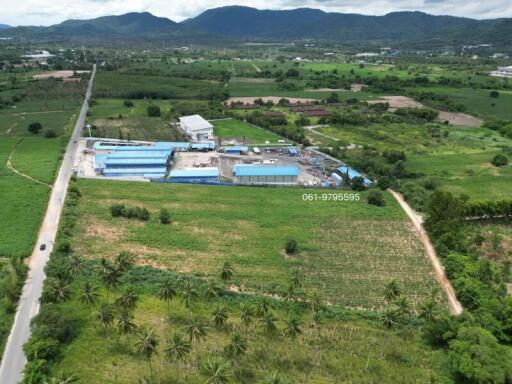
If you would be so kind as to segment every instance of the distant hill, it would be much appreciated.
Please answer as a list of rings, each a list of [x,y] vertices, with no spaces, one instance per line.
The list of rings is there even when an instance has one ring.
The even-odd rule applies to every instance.
[[[195,17],[180,23],[148,13],[132,13],[116,16],[108,16],[87,20],[70,20],[47,27],[16,27],[0,30],[0,35],[25,40],[39,40],[50,41],[54,40],[107,41],[114,41],[128,43],[132,41],[156,42],[170,40],[182,41],[187,38],[206,41],[214,39],[219,40],[299,40],[308,39],[334,41],[342,43],[413,43],[419,48],[425,43],[435,42],[439,45],[455,43],[466,44],[486,43],[507,45],[512,29],[512,19],[477,20],[450,16],[435,16],[420,12],[396,12],[381,16],[369,16],[353,14],[330,13],[315,9],[305,8],[290,10],[258,10],[254,8],[237,6],[229,6],[208,10]]]
[[[4,24],[0,24],[0,30],[2,30],[12,28],[10,25]]]

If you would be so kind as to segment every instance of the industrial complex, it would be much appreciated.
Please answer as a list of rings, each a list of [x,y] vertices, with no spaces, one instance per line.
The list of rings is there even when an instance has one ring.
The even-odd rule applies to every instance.
[[[280,144],[251,146],[245,145],[218,146],[213,133],[213,126],[199,115],[180,117],[181,129],[188,134],[190,141],[174,142],[150,142],[97,138],[83,138],[81,144],[81,157],[75,165],[75,174],[80,177],[99,178],[110,178],[159,182],[248,185],[291,186],[298,185],[310,187],[340,187],[346,178],[361,177],[367,186],[373,183],[370,179],[336,160],[312,149],[306,149],[284,143]]]

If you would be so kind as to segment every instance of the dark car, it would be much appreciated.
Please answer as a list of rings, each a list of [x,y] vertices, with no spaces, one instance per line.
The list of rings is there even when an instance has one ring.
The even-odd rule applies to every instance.
[[[44,243],[40,245],[40,250],[43,251],[46,249],[46,243],[45,245]]]

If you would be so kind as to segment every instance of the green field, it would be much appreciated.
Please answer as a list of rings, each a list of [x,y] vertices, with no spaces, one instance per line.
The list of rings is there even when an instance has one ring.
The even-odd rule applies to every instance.
[[[299,189],[230,188],[79,181],[83,196],[79,207],[81,218],[74,244],[81,254],[90,258],[109,257],[124,249],[137,253],[141,263],[205,275],[213,273],[222,261],[229,261],[237,266],[237,283],[242,289],[281,293],[285,291],[287,275],[291,267],[299,266],[306,271],[308,288],[317,288],[331,301],[351,307],[381,308],[381,291],[388,280],[395,277],[403,283],[405,291],[413,303],[419,302],[433,283],[432,269],[423,252],[422,245],[411,231],[410,224],[397,204],[388,195],[388,206],[380,209],[367,204],[363,195],[360,202],[304,202],[301,195],[306,191]],[[154,220],[144,225],[137,222],[115,219],[110,216],[109,205],[114,201],[131,205],[142,205],[154,212],[164,206],[170,209],[174,218],[173,226],[161,226]],[[287,256],[282,249],[288,238],[296,238],[302,251],[297,255]]]
[[[234,119],[227,119],[225,120],[217,120],[212,122],[214,126],[214,135],[222,139],[242,139],[242,140],[252,144],[261,144],[267,141],[271,143],[276,143],[280,138],[279,136],[263,129],[251,125],[242,121]]]

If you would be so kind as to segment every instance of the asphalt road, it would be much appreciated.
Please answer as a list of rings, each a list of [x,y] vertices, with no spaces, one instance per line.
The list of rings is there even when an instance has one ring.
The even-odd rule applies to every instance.
[[[36,244],[29,261],[29,270],[18,305],[14,323],[9,336],[0,366],[0,384],[17,384],[21,379],[26,360],[23,350],[23,346],[28,340],[30,336],[30,321],[39,312],[39,299],[41,295],[45,276],[44,270],[52,250],[56,236],[64,202],[76,155],[79,141],[81,137],[88,107],[88,101],[91,95],[93,83],[96,72],[96,65],[94,65],[84,102],[69,142],[56,180],[53,187],[44,219],[41,226]],[[40,251],[40,244],[46,244],[46,250]]]

